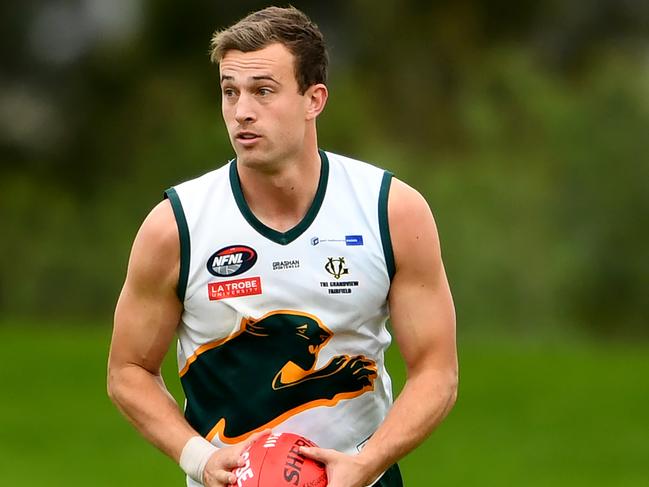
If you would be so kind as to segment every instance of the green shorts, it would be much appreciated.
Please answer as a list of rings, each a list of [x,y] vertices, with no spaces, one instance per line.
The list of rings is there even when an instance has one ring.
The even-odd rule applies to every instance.
[[[384,473],[377,483],[375,483],[373,487],[403,487],[402,479],[398,465],[394,464]]]

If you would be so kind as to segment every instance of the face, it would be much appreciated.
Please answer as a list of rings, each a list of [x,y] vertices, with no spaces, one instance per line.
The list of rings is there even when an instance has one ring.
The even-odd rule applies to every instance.
[[[272,165],[299,156],[305,145],[309,124],[315,120],[313,97],[314,90],[319,84],[309,88],[304,94],[300,94],[294,72],[294,57],[287,48],[280,44],[272,44],[260,50],[246,53],[235,50],[227,51],[220,63],[221,86],[222,92],[222,111],[231,142],[240,163],[246,165]]]

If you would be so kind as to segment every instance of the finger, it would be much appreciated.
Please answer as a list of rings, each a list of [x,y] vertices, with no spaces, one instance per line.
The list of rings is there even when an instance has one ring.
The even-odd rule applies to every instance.
[[[221,471],[222,474],[220,479],[223,484],[223,485],[227,486],[236,484],[237,479],[235,474],[231,472]]]
[[[231,472],[223,470],[218,470],[214,472],[210,472],[206,477],[205,487],[222,487],[236,484],[236,476]]]
[[[238,467],[243,466],[244,462],[242,455],[245,450],[253,443],[257,440],[265,435],[273,433],[271,429],[267,429],[253,434],[241,443],[233,447],[235,463],[232,467]]]
[[[316,447],[300,447],[299,451],[303,455],[308,458],[318,461],[325,464],[331,459],[331,452],[332,451]]]
[[[262,436],[273,433],[271,429],[266,429],[264,430],[253,434],[248,438],[241,444],[242,448],[241,452],[242,451],[253,443]]]
[[[243,465],[244,462],[242,461],[241,456],[239,452],[233,451],[232,454],[227,455],[221,462],[221,466],[225,471],[232,470]]]

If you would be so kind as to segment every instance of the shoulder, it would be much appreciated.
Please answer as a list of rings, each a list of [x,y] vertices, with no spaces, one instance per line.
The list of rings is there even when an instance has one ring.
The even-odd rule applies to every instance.
[[[388,199],[388,222],[397,271],[405,266],[410,262],[422,264],[438,262],[440,258],[439,240],[437,230],[432,212],[426,200],[418,191],[396,178],[392,178]]]
[[[393,221],[396,225],[403,222],[404,220],[410,222],[417,219],[432,220],[432,213],[426,199],[416,190],[399,179],[392,177],[389,194],[388,203],[388,211],[391,218],[391,229]]]
[[[165,194],[176,192],[190,192],[205,187],[209,187],[213,182],[225,177],[229,179],[229,175],[234,158],[221,166],[179,183],[166,191]]]
[[[387,188],[391,174],[387,171],[371,163],[341,155],[327,152],[327,156],[335,184],[347,185],[358,195],[361,200],[369,202],[375,201],[376,193],[383,194]]]
[[[378,181],[380,185],[381,197],[388,197],[388,216],[390,220],[390,231],[396,230],[397,232],[406,227],[414,220],[421,219],[432,223],[432,214],[424,197],[416,190],[397,178],[393,177],[392,173],[374,164],[331,152],[325,152],[330,164],[340,166],[346,173],[362,183],[373,185]]]
[[[167,198],[157,204],[149,213],[143,222],[139,230],[136,238],[136,242],[145,243],[159,251],[165,252],[177,247],[178,241],[178,233],[175,219],[171,205]]]
[[[180,253],[179,234],[175,217],[169,200],[165,199],[153,208],[142,224],[134,240],[128,267],[127,278],[135,284],[148,287],[169,286],[176,287],[179,265],[179,257]]]
[[[348,156],[326,151],[325,153],[330,164],[339,165],[343,167],[348,172],[363,173],[374,172],[383,173],[384,170],[372,163],[353,158]]]
[[[181,220],[200,210],[207,200],[214,197],[219,197],[227,193],[228,189],[231,185],[231,179],[230,172],[234,165],[230,161],[224,165],[192,179],[187,180],[176,185],[170,188],[165,191],[165,197],[169,200],[177,218]]]

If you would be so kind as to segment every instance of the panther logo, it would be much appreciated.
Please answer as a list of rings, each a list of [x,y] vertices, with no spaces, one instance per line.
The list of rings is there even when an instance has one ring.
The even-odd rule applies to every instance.
[[[336,355],[320,369],[315,369],[319,352],[334,335],[317,317],[303,312],[282,310],[270,312],[258,319],[244,318],[239,331],[228,338],[207,344],[199,348],[180,372],[182,385],[187,399],[185,417],[198,432],[210,440],[218,434],[223,442],[231,444],[241,441],[253,433],[276,425],[302,411],[319,406],[333,406],[342,400],[353,398],[373,389],[377,373],[376,363],[364,356]]]

